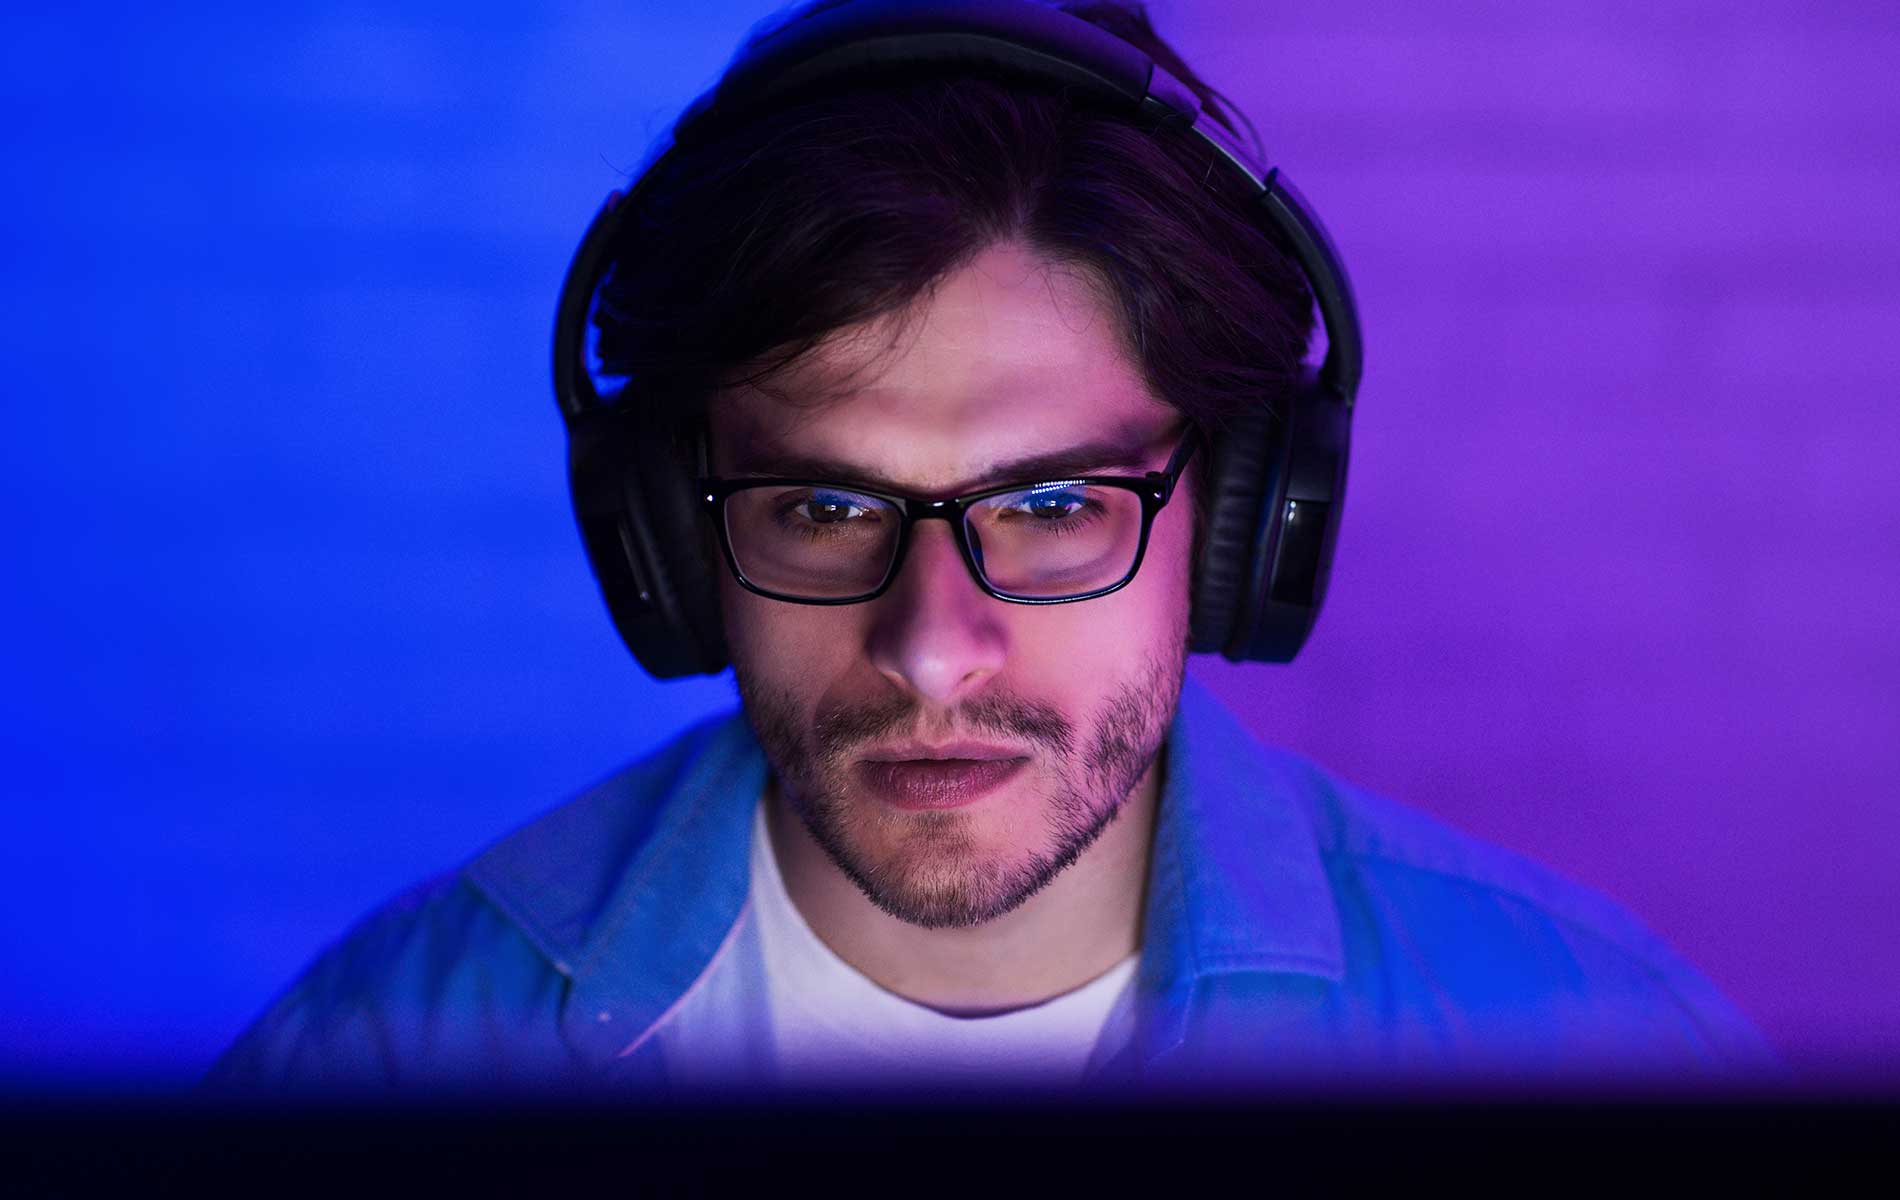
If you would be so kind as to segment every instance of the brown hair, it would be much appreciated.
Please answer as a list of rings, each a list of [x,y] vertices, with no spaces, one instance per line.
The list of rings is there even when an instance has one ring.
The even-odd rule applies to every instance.
[[[902,318],[932,285],[997,241],[1017,238],[1054,263],[1083,270],[1117,316],[1120,340],[1154,392],[1212,434],[1238,409],[1278,405],[1294,384],[1313,326],[1311,293],[1295,264],[1244,211],[1245,192],[1201,141],[1179,131],[1146,129],[1055,93],[965,75],[885,83],[787,105],[712,140],[673,149],[643,191],[612,255],[595,318],[604,370],[631,378],[643,398],[694,415],[716,388],[742,382],[763,386],[836,330],[877,318]],[[1140,48],[1198,94],[1205,109],[1232,130],[1229,108],[1155,33],[1142,4],[1097,0],[1058,5]]]

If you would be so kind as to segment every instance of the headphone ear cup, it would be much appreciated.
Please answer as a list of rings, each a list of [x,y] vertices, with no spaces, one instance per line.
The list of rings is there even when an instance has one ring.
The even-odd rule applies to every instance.
[[[1232,661],[1290,663],[1300,650],[1317,617],[1324,595],[1342,514],[1349,441],[1351,406],[1309,368],[1280,420],[1253,413],[1236,425],[1224,453],[1216,454],[1215,506],[1203,559],[1209,616],[1204,624],[1197,619],[1194,649],[1219,652]]]
[[[630,474],[627,486],[640,488],[641,507],[628,507],[645,524],[652,543],[657,578],[668,591],[674,635],[694,660],[693,673],[714,674],[724,669],[728,661],[710,543],[704,535],[689,432],[680,428],[646,431],[638,438],[635,468]]]
[[[675,434],[653,428],[635,406],[596,409],[570,422],[570,483],[577,519],[592,568],[619,634],[645,670],[658,679],[719,672],[727,663],[713,582],[703,558],[691,552],[698,545],[694,483]]]
[[[1260,555],[1271,553],[1271,545],[1261,545],[1272,535],[1272,503],[1280,489],[1286,454],[1283,433],[1287,424],[1264,406],[1240,413],[1210,437],[1211,463],[1205,477],[1209,492],[1201,548],[1194,578],[1189,650],[1199,653],[1227,653],[1249,601]]]

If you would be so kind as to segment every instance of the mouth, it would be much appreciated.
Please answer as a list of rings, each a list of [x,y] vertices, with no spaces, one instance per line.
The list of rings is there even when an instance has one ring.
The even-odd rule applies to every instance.
[[[914,811],[953,809],[968,805],[993,792],[1020,773],[1030,760],[1023,755],[964,757],[930,756],[903,758],[866,758],[859,761],[854,773],[865,789],[895,808]]]
[[[966,740],[934,746],[917,743],[904,743],[874,751],[864,756],[865,761],[873,762],[998,761],[1026,757],[1017,749]]]

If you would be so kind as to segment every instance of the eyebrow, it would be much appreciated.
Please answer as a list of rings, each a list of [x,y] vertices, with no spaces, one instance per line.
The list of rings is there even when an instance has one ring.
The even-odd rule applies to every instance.
[[[1144,460],[1158,437],[1151,435],[1093,440],[1051,451],[991,463],[974,478],[945,495],[963,494],[992,485],[1060,480],[1101,473],[1106,470],[1131,470],[1145,474]],[[734,474],[826,481],[853,485],[899,495],[918,496],[916,489],[859,464],[821,456],[764,452],[748,449],[737,452]]]

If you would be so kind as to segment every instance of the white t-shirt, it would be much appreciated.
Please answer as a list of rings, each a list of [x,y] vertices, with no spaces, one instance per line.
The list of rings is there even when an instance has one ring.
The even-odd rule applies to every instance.
[[[769,842],[762,801],[753,820],[749,902],[711,965],[654,1032],[676,1084],[727,1090],[757,1083],[790,1085],[1014,1082],[1061,1087],[1075,1085],[1091,1065],[1120,1048],[1131,1031],[1136,954],[1079,988],[1033,1006],[982,1017],[949,1016],[885,990],[841,959],[814,934],[790,899]]]

